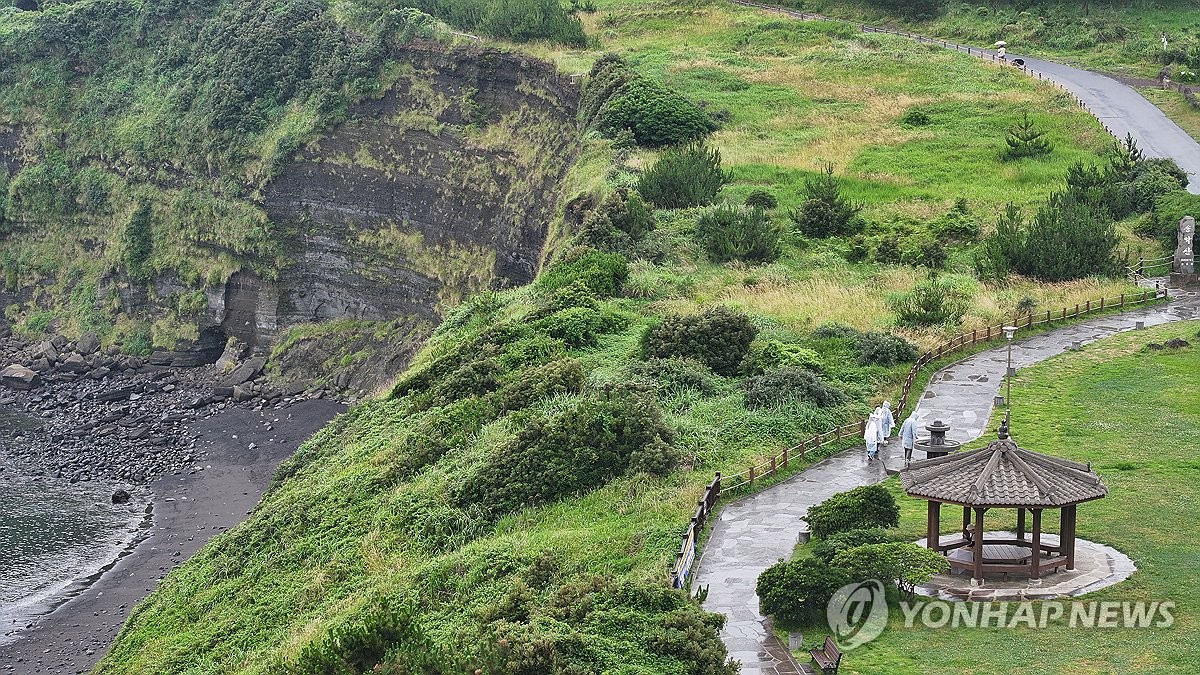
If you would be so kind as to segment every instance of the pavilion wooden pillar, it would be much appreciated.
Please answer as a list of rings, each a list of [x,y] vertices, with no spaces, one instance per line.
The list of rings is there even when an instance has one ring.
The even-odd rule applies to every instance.
[[[983,572],[984,515],[987,509],[982,507],[975,507],[974,537],[973,546],[973,577],[977,585],[982,585],[984,577]]]
[[[963,506],[962,532],[963,538],[967,540],[972,540],[971,527],[971,507],[967,506]]]
[[[1024,539],[1026,524],[1026,513],[1024,507],[1017,507],[1017,529],[1016,538],[1023,541]]]
[[[1040,579],[1041,547],[1041,523],[1042,509],[1033,508],[1033,516],[1031,550],[1031,560],[1030,579]]]
[[[940,551],[940,510],[941,502],[930,500],[927,503],[927,547],[931,550]]]
[[[1077,505],[1072,504],[1061,509],[1060,514],[1060,534],[1061,554],[1067,557],[1067,570],[1074,570],[1075,564],[1076,525],[1077,515]]]

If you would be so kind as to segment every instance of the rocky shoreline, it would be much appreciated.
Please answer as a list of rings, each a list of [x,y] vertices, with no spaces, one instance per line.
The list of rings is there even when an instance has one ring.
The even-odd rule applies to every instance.
[[[159,476],[203,470],[203,456],[185,430],[191,422],[219,414],[232,406],[258,410],[284,407],[307,399],[334,398],[331,392],[321,387],[310,391],[303,383],[277,387],[263,373],[265,358],[247,357],[245,348],[233,340],[215,363],[205,363],[204,355],[188,352],[156,352],[145,358],[121,354],[117,347],[102,349],[94,334],[85,334],[75,343],[59,334],[32,345],[10,333],[0,336],[0,363],[7,364],[0,373],[0,407],[27,416],[31,422],[22,428],[6,429],[0,444],[0,467],[29,476],[44,476],[74,482],[102,479],[143,485]]]

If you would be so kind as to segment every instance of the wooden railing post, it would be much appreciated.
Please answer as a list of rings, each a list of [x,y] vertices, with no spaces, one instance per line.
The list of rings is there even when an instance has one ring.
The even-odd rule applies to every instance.
[[[1086,308],[1085,313],[1090,313],[1091,311],[1091,302],[1089,299],[1086,304]]]
[[[1121,292],[1120,299],[1120,307],[1124,307],[1125,303],[1125,294]]]
[[[1100,302],[1099,310],[1103,310],[1105,306],[1105,299],[1102,295]]]
[[[789,464],[789,448],[785,447],[783,451],[782,460],[783,458],[783,465],[784,469],[787,469]]]
[[[800,451],[800,457],[802,461],[806,458],[806,442],[802,440],[798,446]]]
[[[752,465],[749,469],[749,486],[752,488],[754,480],[754,468]]]
[[[774,476],[776,472],[776,458],[772,456],[770,463],[770,475]]]

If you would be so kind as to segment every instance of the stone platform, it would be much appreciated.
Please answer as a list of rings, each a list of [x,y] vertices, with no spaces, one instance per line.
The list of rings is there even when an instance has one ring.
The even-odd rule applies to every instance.
[[[999,600],[1046,600],[1084,595],[1128,579],[1137,569],[1129,557],[1113,548],[1081,538],[1076,538],[1076,566],[1074,570],[1044,573],[1040,579],[1031,579],[1024,575],[1009,573],[1005,579],[1000,575],[989,575],[981,586],[972,586],[973,579],[969,573],[954,573],[935,576],[929,583],[917,587],[916,592],[922,595],[955,601],[960,600],[984,601]],[[987,532],[984,539],[985,543],[990,539],[1012,539],[1017,535],[1013,532]],[[1043,534],[1043,541],[1049,544],[1058,544],[1058,536],[1051,534]],[[944,535],[943,540],[957,539],[959,535]],[[924,547],[927,540],[921,539],[917,543]]]

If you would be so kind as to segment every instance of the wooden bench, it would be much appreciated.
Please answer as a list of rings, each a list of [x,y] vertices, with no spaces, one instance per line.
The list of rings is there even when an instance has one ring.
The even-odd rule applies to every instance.
[[[830,673],[836,674],[840,665],[840,661],[842,657],[840,650],[830,637],[826,635],[823,647],[818,650],[810,650],[810,655],[814,661],[822,671],[828,675]]]

